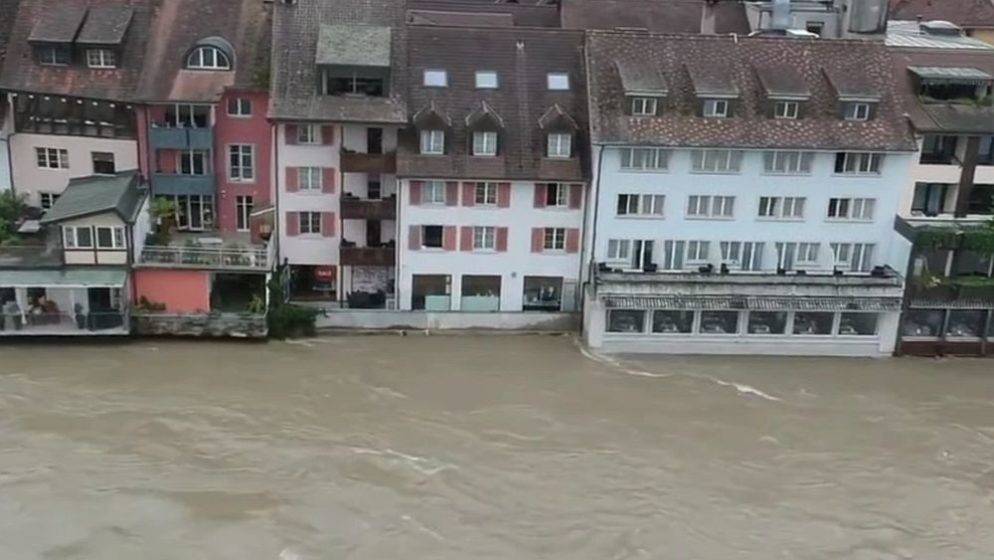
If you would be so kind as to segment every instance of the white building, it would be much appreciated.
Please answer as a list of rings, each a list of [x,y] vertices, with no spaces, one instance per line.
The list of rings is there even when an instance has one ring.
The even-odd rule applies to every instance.
[[[584,336],[588,345],[608,351],[696,353],[762,353],[882,356],[894,352],[903,282],[910,244],[892,231],[916,147],[902,119],[895,84],[889,73],[870,73],[866,70],[892,64],[882,45],[852,41],[822,42],[784,38],[671,37],[629,32],[596,32],[588,35],[591,122],[596,200],[588,240],[588,261],[593,271],[585,290]]]

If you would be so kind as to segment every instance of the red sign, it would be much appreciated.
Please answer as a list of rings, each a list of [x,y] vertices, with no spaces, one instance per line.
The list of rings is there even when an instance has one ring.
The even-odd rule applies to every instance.
[[[330,282],[335,280],[336,274],[336,268],[333,266],[319,266],[314,268],[314,276],[316,280]]]

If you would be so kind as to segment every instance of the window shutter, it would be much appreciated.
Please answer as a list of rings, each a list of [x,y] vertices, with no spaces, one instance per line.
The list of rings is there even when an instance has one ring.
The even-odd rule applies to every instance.
[[[546,205],[546,183],[536,183],[534,187],[534,208],[544,208]]]
[[[421,246],[421,226],[413,225],[409,227],[409,240],[408,246],[409,250],[414,251],[420,250]]]
[[[579,252],[580,238],[580,230],[577,228],[570,228],[566,230],[566,236],[565,247],[567,253],[575,253]]]
[[[286,224],[287,236],[295,236],[299,235],[300,228],[300,224],[299,213],[295,212],[286,212]]]
[[[496,231],[496,250],[499,252],[506,252],[508,247],[508,227],[498,227]]]
[[[463,182],[462,185],[462,205],[469,207],[475,205],[475,189],[476,185],[472,182]]]
[[[335,127],[332,125],[326,125],[321,127],[322,144],[327,145],[333,145],[335,141]]]
[[[457,250],[457,230],[456,226],[444,226],[443,231],[443,249],[446,251],[453,251]]]
[[[578,209],[582,206],[583,190],[584,186],[581,184],[574,184],[570,185],[569,202],[569,208],[574,209]]]
[[[334,237],[336,233],[336,229],[335,212],[324,212],[321,216],[322,220],[321,229],[323,237]]]
[[[531,245],[531,251],[534,253],[540,253],[543,251],[544,241],[544,228],[532,228]]]
[[[336,185],[336,168],[322,168],[322,193],[334,193]]]
[[[299,169],[294,167],[286,167],[285,187],[287,192],[297,192],[299,189]]]
[[[460,244],[462,251],[471,252],[473,248],[474,227],[470,226],[462,226],[460,234],[461,239]]]
[[[510,206],[511,190],[511,184],[507,182],[503,182],[498,184],[498,207],[503,208],[507,208]]]
[[[284,128],[285,130],[285,144],[290,145],[296,145],[298,142],[298,126],[294,124],[286,124]]]
[[[409,191],[410,205],[420,205],[422,202],[422,190],[424,185],[424,181],[415,181],[411,180],[409,184]]]
[[[446,183],[446,198],[445,196],[447,206],[458,206],[459,191],[459,187],[458,182],[450,181]]]

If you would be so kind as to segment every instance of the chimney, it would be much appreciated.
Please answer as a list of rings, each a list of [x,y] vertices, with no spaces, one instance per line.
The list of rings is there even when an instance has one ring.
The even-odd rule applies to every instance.
[[[711,35],[716,34],[716,21],[715,6],[718,0],[706,0],[703,4],[700,31],[701,35]]]

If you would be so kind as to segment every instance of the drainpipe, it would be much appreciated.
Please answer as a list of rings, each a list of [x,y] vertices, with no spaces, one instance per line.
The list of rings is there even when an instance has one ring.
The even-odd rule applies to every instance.
[[[956,207],[955,208],[955,218],[962,218],[967,216],[969,208],[970,196],[974,186],[974,181],[979,151],[980,136],[968,136],[962,166],[961,174],[958,187]]]
[[[592,144],[598,151],[597,156],[597,175],[592,187],[593,210],[592,219],[590,223],[591,233],[590,237],[589,262],[586,264],[589,271],[588,279],[582,283],[580,287],[580,333],[582,338],[584,331],[585,321],[583,303],[585,300],[585,294],[588,284],[593,286],[593,278],[596,273],[595,258],[596,238],[598,229],[597,222],[599,211],[599,201],[600,181],[602,173],[604,146],[599,146]],[[585,217],[590,208],[589,200],[584,212]],[[584,265],[581,258],[581,267],[580,274],[582,278]]]

